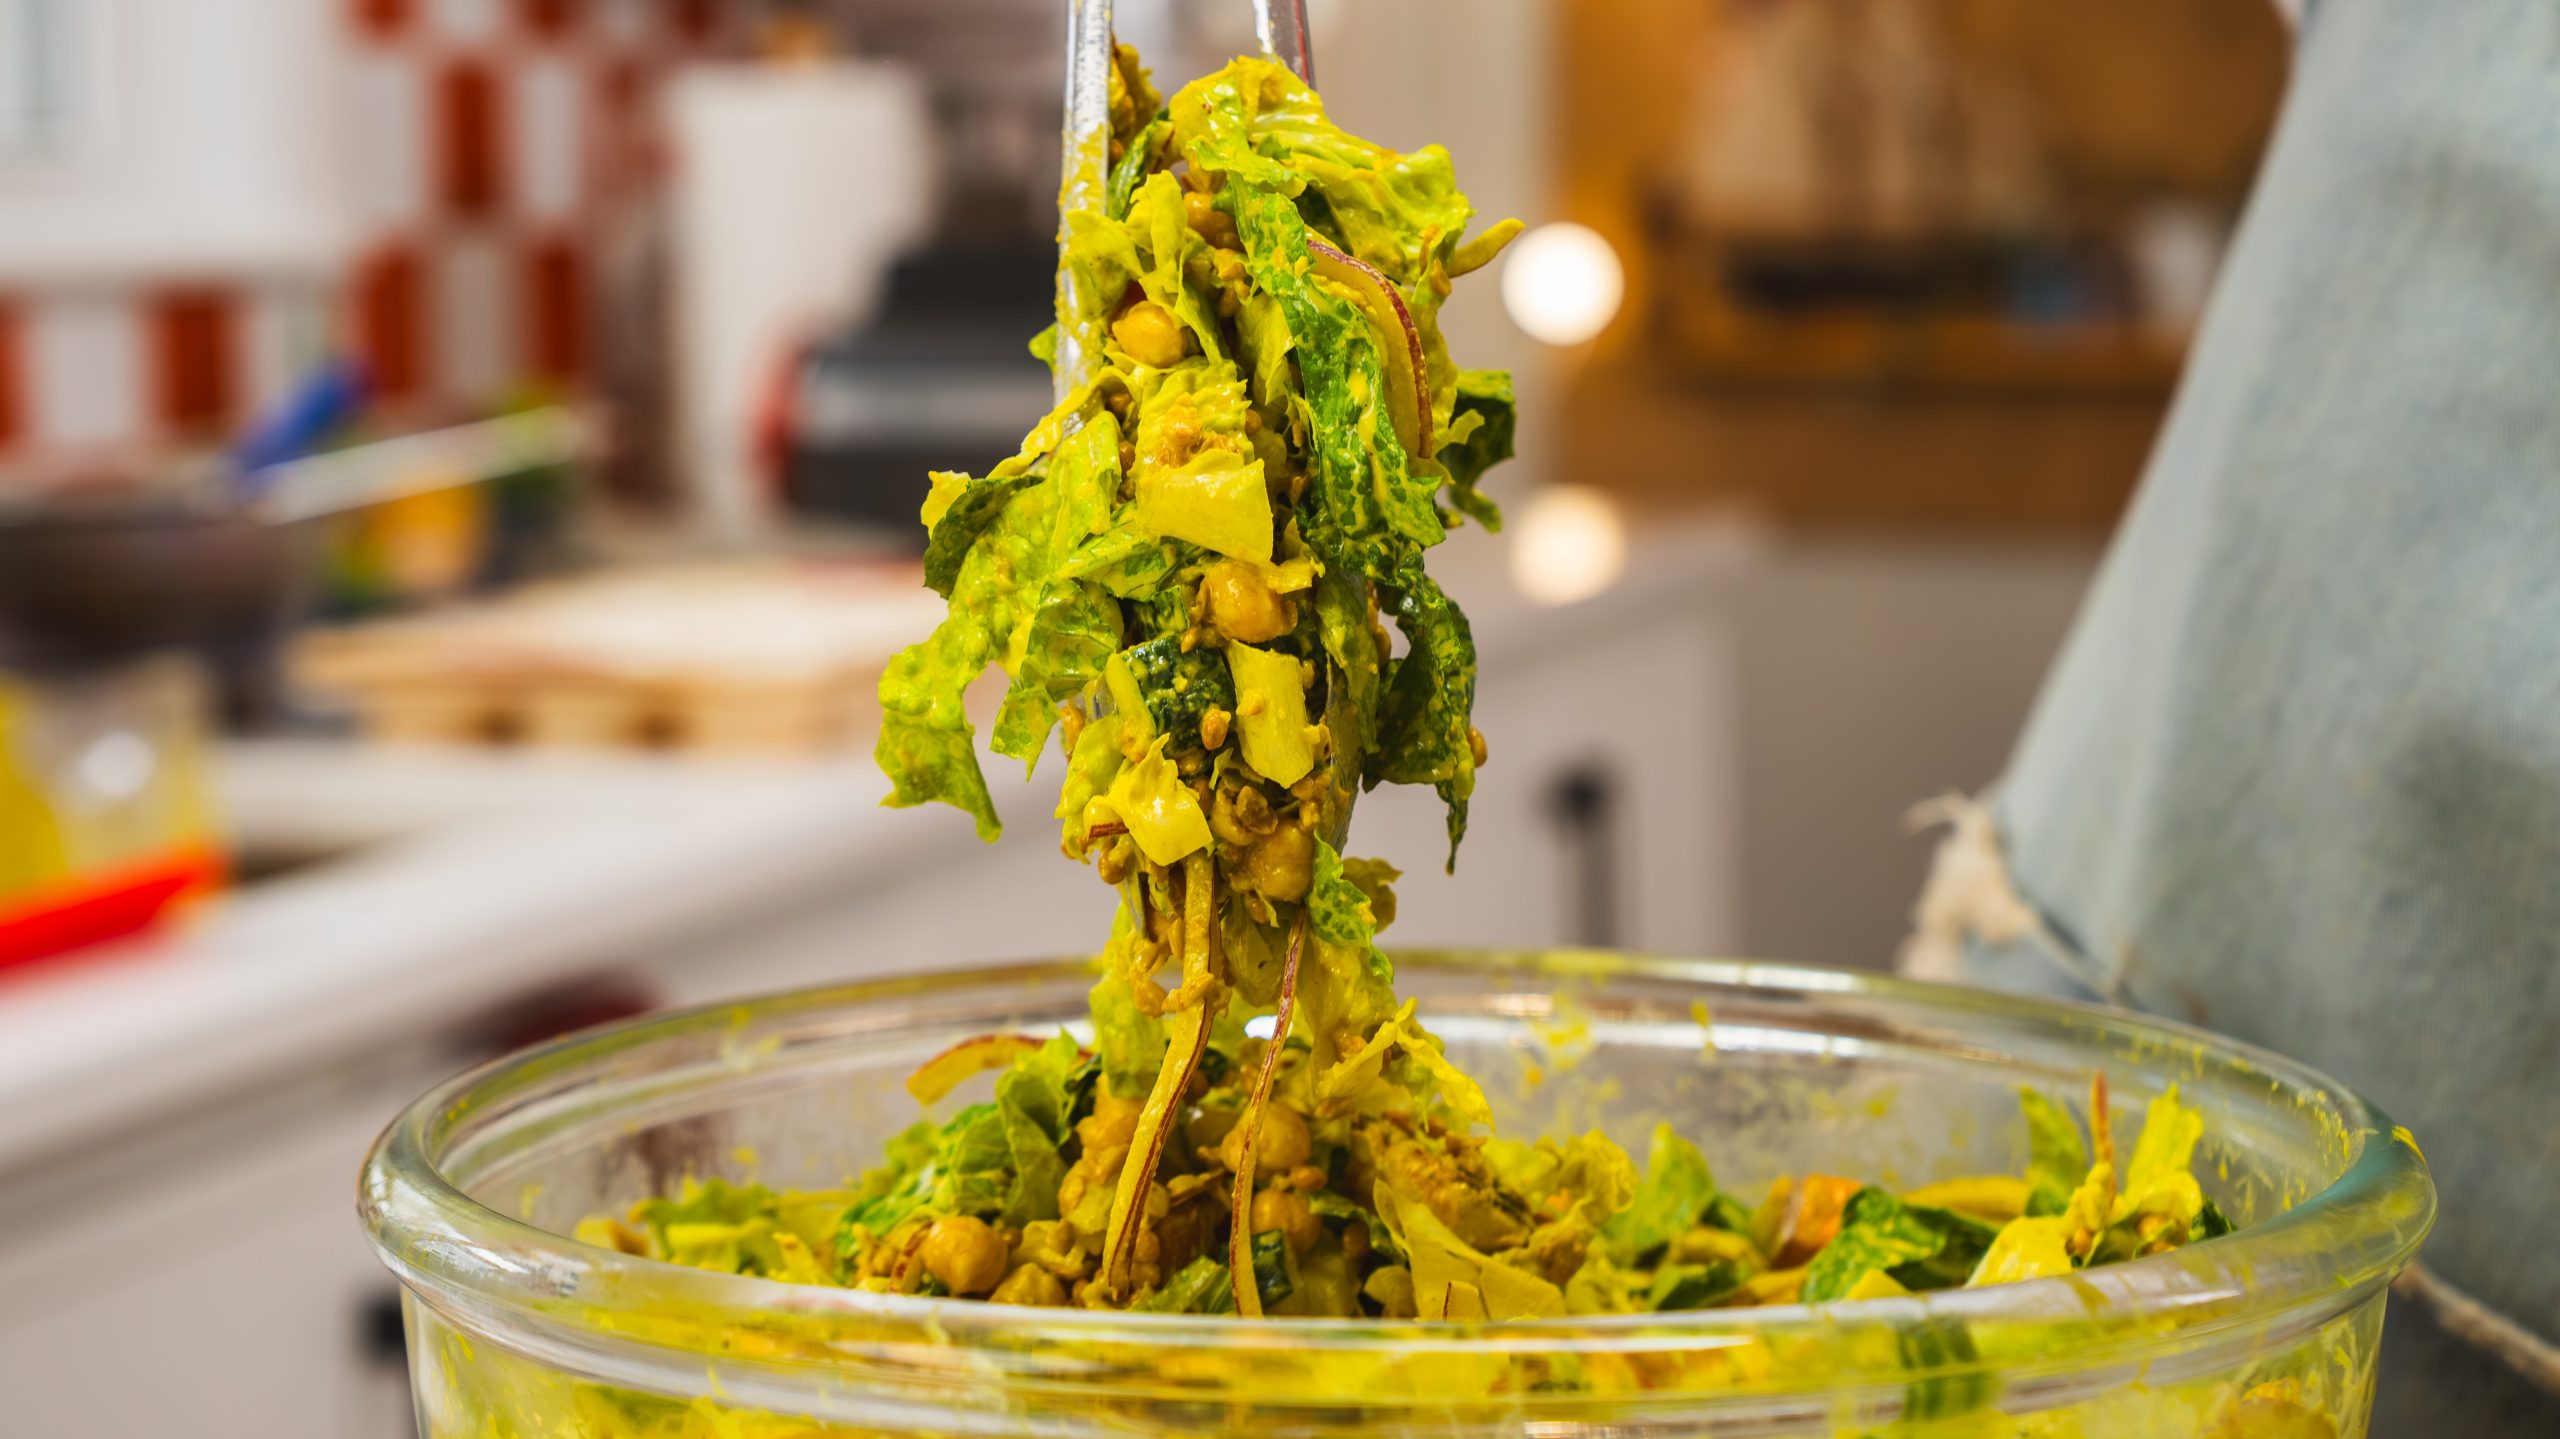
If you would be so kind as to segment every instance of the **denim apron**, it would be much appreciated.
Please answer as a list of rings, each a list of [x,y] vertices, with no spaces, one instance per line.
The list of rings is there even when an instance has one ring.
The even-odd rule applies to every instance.
[[[1983,808],[1962,807],[1920,911],[1910,967],[2013,988],[2096,996],[2205,1025],[2304,1059],[2344,1079],[2415,1131],[2443,1194],[2440,1226],[2391,1308],[2375,1435],[2560,1437],[2560,563],[2560,0],[2319,0],[2304,18],[2287,107],[2179,395],[2135,501],[2003,778]]]

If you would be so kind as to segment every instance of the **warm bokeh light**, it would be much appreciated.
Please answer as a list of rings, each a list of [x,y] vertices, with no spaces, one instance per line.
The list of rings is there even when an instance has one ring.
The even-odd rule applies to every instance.
[[[1624,271],[1616,251],[1600,233],[1580,224],[1560,222],[1540,226],[1521,236],[1512,247],[1501,279],[1506,311],[1523,332],[1549,345],[1570,346],[1586,343],[1599,335],[1616,315],[1624,293]]]
[[[1541,490],[1523,506],[1516,523],[1511,559],[1513,581],[1526,596],[1543,605],[1567,605],[1600,594],[1616,582],[1626,566],[1627,546],[1624,523],[1616,502],[1603,492],[1585,486],[1559,485]]]

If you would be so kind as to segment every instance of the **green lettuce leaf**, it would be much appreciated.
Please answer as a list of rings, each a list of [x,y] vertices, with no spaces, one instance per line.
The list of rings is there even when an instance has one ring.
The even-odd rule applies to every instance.
[[[1426,1320],[1468,1316],[1471,1305],[1489,1320],[1560,1317],[1568,1311],[1562,1289],[1544,1278],[1472,1247],[1443,1222],[1421,1198],[1396,1192],[1382,1176],[1377,1204],[1401,1249],[1409,1256],[1418,1314]]]
[[[1088,828],[1087,805],[1106,795],[1125,761],[1120,749],[1121,716],[1107,713],[1088,722],[1069,755],[1068,769],[1054,816],[1062,821],[1061,842],[1064,853],[1083,855]]]
[[[2202,1222],[2207,1202],[2192,1171],[2194,1154],[2205,1128],[2199,1111],[2181,1102],[2174,1085],[2149,1104],[2143,1129],[2125,1166],[2122,1186],[2111,1208],[2106,1232],[2100,1239],[2092,1262],[2109,1262],[2137,1256],[2151,1243],[2185,1243]]]
[[[2025,1177],[2030,1189],[2025,1214],[2030,1217],[2044,1217],[2062,1214],[2091,1165],[2087,1147],[2078,1123],[2066,1109],[2036,1090],[2022,1089],[2019,1095],[2029,1131],[2030,1158]]]
[[[1361,428],[1393,430],[1382,414],[1386,393],[1382,378],[1370,381],[1366,406],[1352,392],[1355,350],[1370,346],[1367,321],[1349,300],[1321,286],[1307,274],[1306,224],[1283,195],[1266,191],[1247,191],[1233,201],[1253,281],[1277,300],[1289,330],[1312,423],[1306,438],[1312,481],[1300,518],[1307,539],[1327,569],[1381,581],[1392,575],[1411,546],[1389,526],[1380,487],[1373,483]]]
[[[2193,1243],[2228,1235],[2234,1231],[2235,1225],[2225,1212],[2209,1198],[2200,1207],[2198,1216],[2189,1231],[2188,1242]]]
[[[1912,1290],[1952,1287],[1964,1283],[1998,1234],[1993,1226],[1946,1210],[1907,1204],[1885,1189],[1870,1186],[1859,1191],[1845,1207],[1841,1231],[1817,1254],[1809,1267],[1801,1298],[1808,1303],[1830,1302],[1845,1297],[1869,1274],[1882,1272]]]
[[[1137,523],[1133,505],[1124,507],[1107,530],[1084,543],[1059,566],[1052,578],[1088,580],[1115,598],[1129,600],[1161,590],[1177,566],[1175,555],[1179,547]]]
[[[940,1128],[921,1120],[888,1142],[883,1164],[865,1173],[838,1227],[838,1254],[852,1256],[858,1249],[857,1231],[880,1238],[912,1215],[930,1195],[933,1183],[933,1168],[942,1146]]]
[[[1211,1314],[1234,1314],[1237,1310],[1231,1277],[1225,1262],[1205,1256],[1191,1260],[1153,1292],[1130,1306],[1137,1312]]]
[[[1449,500],[1458,509],[1493,531],[1500,531],[1502,520],[1499,508],[1478,489],[1484,473],[1515,454],[1516,412],[1511,375],[1503,371],[1469,370],[1456,374],[1454,412],[1438,456],[1449,477]]]
[[[2180,1101],[2174,1084],[2147,1106],[2145,1123],[2126,1166],[2122,1193],[2130,1199],[2176,1177],[2190,1177],[2194,1153],[2202,1137],[2204,1125],[2201,1113]]]
[[[1169,119],[1160,116],[1140,130],[1135,141],[1127,146],[1119,161],[1113,164],[1106,185],[1106,213],[1111,220],[1122,220],[1128,216],[1141,182],[1148,177],[1150,162],[1170,123]]]
[[[1337,785],[1356,784],[1363,760],[1376,746],[1382,688],[1380,678],[1386,657],[1379,649],[1377,631],[1370,625],[1364,586],[1349,575],[1328,571],[1316,582],[1314,607],[1321,645],[1330,663],[1325,724],[1331,733],[1338,766]]]
[[[1457,375],[1437,319],[1447,291],[1448,267],[1474,211],[1456,184],[1447,152],[1434,145],[1406,154],[1350,135],[1327,119],[1319,98],[1287,71],[1263,59],[1244,59],[1186,89],[1173,101],[1174,139],[1196,171],[1217,172],[1286,198],[1304,222],[1336,246],[1385,275],[1400,292],[1422,345],[1434,432],[1447,434],[1458,399]],[[1409,514],[1411,537],[1426,545],[1437,538],[1436,521]],[[1311,379],[1307,387],[1311,400],[1321,387]]]
[[[1287,165],[1261,155],[1254,149],[1252,127],[1269,91],[1290,86],[1286,72],[1268,62],[1242,59],[1180,88],[1169,103],[1168,112],[1172,125],[1172,142],[1196,173],[1225,175],[1248,186],[1295,196],[1306,182],[1302,176]]]
[[[1002,831],[976,757],[973,731],[962,704],[965,691],[995,658],[999,638],[986,612],[956,606],[927,639],[900,652],[885,669],[878,690],[883,715],[874,758],[893,785],[885,803],[899,808],[937,801],[952,804],[972,816],[980,839],[993,841]],[[963,574],[975,566],[982,578],[993,562],[974,550]]]
[[[1078,1044],[1063,1033],[1004,1072],[995,1083],[995,1104],[1005,1135],[1011,1179],[997,1222],[1013,1227],[1058,1217],[1057,1192],[1067,1170],[1062,1151],[1071,1136],[1071,1116],[1075,1107],[1073,1084],[1083,1061]]]
[[[1145,296],[1173,313],[1193,335],[1202,353],[1214,362],[1224,361],[1225,349],[1213,297],[1191,282],[1193,273],[1207,275],[1208,242],[1187,223],[1181,183],[1169,172],[1160,171],[1148,177],[1139,188],[1128,210],[1128,223],[1148,257],[1147,268],[1139,278]]]
[[[1138,229],[1122,220],[1091,210],[1070,210],[1063,213],[1058,332],[1076,341],[1076,350],[1088,366],[1099,366],[1105,359],[1109,344],[1107,321],[1130,285],[1138,283],[1149,266],[1137,240]],[[1053,335],[1050,345],[1053,363],[1058,339]]]
[[[1302,967],[1298,992],[1325,1085],[1346,1096],[1385,1084],[1409,1093],[1433,1088],[1433,1069],[1450,1069],[1419,1023],[1401,1011],[1394,991],[1392,963],[1375,942],[1378,900],[1363,888],[1330,842],[1316,838],[1306,905],[1311,963]],[[1376,1038],[1393,1025],[1405,1026],[1386,1039],[1412,1038],[1407,1048],[1432,1047],[1429,1057],[1411,1056],[1391,1074],[1384,1069],[1388,1043],[1371,1043],[1346,1064],[1334,1065],[1337,1037],[1347,1034]],[[1483,1100],[1471,1083],[1458,1075],[1449,1095],[1454,1107],[1472,1117],[1481,1112]]]
[[[1266,424],[1275,425],[1286,418],[1289,403],[1299,395],[1291,366],[1292,338],[1279,300],[1258,288],[1244,301],[1235,317],[1242,358],[1254,404],[1263,412]]]
[[[1602,1227],[1601,1236],[1611,1258],[1620,1265],[1634,1265],[1660,1250],[1697,1223],[1717,1192],[1712,1173],[1702,1153],[1666,1123],[1654,1127],[1645,1176],[1626,1209]]]
[[[1253,1235],[1250,1244],[1250,1255],[1257,1291],[1266,1312],[1290,1297],[1296,1286],[1289,1270],[1285,1238],[1277,1231],[1267,1231]]]
[[[894,788],[885,803],[897,808],[941,800],[972,815],[981,839],[993,840],[1002,832],[975,753],[974,732],[962,704],[966,690],[992,662],[1013,673],[1025,662],[1029,634],[1047,587],[1048,576],[1104,524],[1118,484],[1116,425],[1087,391],[1053,409],[1027,443],[1053,459],[1045,476],[1024,475],[1030,449],[999,465],[987,480],[971,482],[949,501],[934,528],[937,536],[959,524],[971,532],[950,581],[948,614],[930,637],[893,657],[879,684],[882,724],[874,755]],[[1018,706],[1014,743],[1036,723]],[[1030,693],[1045,694],[1052,677],[1043,673]],[[1040,728],[1027,747],[1035,753],[1047,730]]]
[[[1034,768],[1057,719],[1058,705],[1084,690],[1099,675],[1122,638],[1122,616],[1117,602],[1099,586],[1073,580],[1052,581],[1026,631],[1023,660],[1006,694],[989,742],[997,753],[1024,760],[1026,775]]]
[[[1292,197],[1311,190],[1320,223],[1341,248],[1406,286],[1416,282],[1456,247],[1474,211],[1457,187],[1446,149],[1432,144],[1407,155],[1349,134],[1327,118],[1320,96],[1284,68],[1268,59],[1245,57],[1183,88],[1171,102],[1175,141],[1193,166]]]
[[[781,1273],[787,1264],[777,1236],[775,1195],[762,1185],[734,1185],[716,1177],[708,1180],[687,1179],[677,1197],[655,1197],[640,1204],[634,1213],[656,1245],[656,1252],[670,1262],[733,1274],[769,1275]]]
[[[1897,1355],[1904,1369],[1935,1376],[1916,1380],[1907,1388],[1902,1411],[1906,1418],[1937,1429],[1926,1422],[1975,1413],[1987,1407],[1999,1394],[1999,1381],[1976,1366],[1980,1356],[1964,1321],[1948,1316],[1930,1316],[1896,1329]],[[1997,1432],[1996,1428],[1967,1427],[1974,1433]],[[1984,1416],[2003,1428],[2008,1423],[1994,1416]]]
[[[1371,962],[1382,978],[1392,980],[1392,966],[1373,946],[1377,922],[1372,896],[1356,882],[1344,859],[1321,837],[1316,840],[1306,903],[1310,928],[1321,941],[1344,948],[1368,948],[1376,956]]]
[[[946,599],[951,598],[965,558],[984,532],[995,522],[1013,496],[1039,482],[1037,477],[1025,475],[1003,480],[989,479],[969,480],[932,528],[924,562],[924,573],[927,586]]]
[[[1476,682],[1476,657],[1470,625],[1461,611],[1428,576],[1416,574],[1398,598],[1396,619],[1408,642],[1408,653],[1395,664],[1384,701],[1379,742],[1362,779],[1367,786],[1382,782],[1433,785],[1447,805],[1451,871],[1464,833],[1475,774],[1472,734],[1472,706]]]
[[[1119,461],[1120,426],[1108,411],[1098,411],[1060,444],[1042,484],[1048,504],[1047,533],[1023,545],[1013,558],[1018,592],[1037,595],[1008,636],[1003,665],[1013,676],[990,741],[994,751],[1034,765],[1056,720],[1057,705],[1091,683],[1120,642],[1120,609],[1109,594],[1061,572],[1110,524],[1122,477]]]
[[[1134,937],[1128,907],[1124,904],[1116,914],[1111,944],[1105,956],[1111,970],[1095,986],[1089,999],[1094,1028],[1094,1047],[1101,1062],[1103,1077],[1113,1093],[1127,1099],[1148,1093],[1169,1045],[1162,1021],[1139,1012],[1127,986],[1116,977],[1117,970],[1126,963],[1126,952]]]
[[[1717,1259],[1698,1264],[1667,1264],[1656,1270],[1646,1295],[1647,1308],[1657,1312],[1685,1311],[1707,1308],[1721,1301],[1739,1288],[1744,1276],[1737,1265],[1728,1260]]]
[[[850,1256],[860,1248],[857,1231],[876,1237],[917,1216],[971,1215],[1013,1227],[1058,1216],[1056,1196],[1066,1168],[1062,1150],[1071,1136],[1082,1058],[1076,1042],[1062,1034],[1016,1061],[997,1078],[994,1100],[963,1107],[939,1125],[915,1125],[890,1143],[887,1163],[865,1175],[837,1227],[837,1253]]]

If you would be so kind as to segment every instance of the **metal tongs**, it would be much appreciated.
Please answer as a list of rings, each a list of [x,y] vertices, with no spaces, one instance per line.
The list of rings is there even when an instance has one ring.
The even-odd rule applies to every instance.
[[[1109,178],[1110,89],[1113,63],[1112,0],[1069,0],[1059,278],[1057,341],[1053,357],[1053,382],[1061,405],[1088,379],[1092,359],[1075,339],[1082,298],[1075,291],[1074,267],[1064,263],[1065,214],[1102,208]],[[1264,1315],[1250,1245],[1249,1205],[1254,1193],[1258,1126],[1268,1106],[1290,1024],[1307,924],[1303,911],[1291,928],[1272,1033],[1239,1124],[1241,1147],[1230,1204],[1228,1268],[1239,1314],[1250,1319]],[[1146,1190],[1175,1112],[1167,1107],[1153,1136],[1140,1136],[1123,1169],[1135,1168],[1135,1188],[1126,1171],[1116,1191],[1103,1258],[1105,1283],[1122,1284],[1145,1212]],[[1303,0],[1254,0],[1260,50],[1311,82],[1312,68]],[[1187,1062],[1161,1073],[1149,1109],[1194,1074],[1206,1048],[1209,1013],[1203,1000],[1177,1017],[1188,1024]],[[1187,1049],[1178,1023],[1168,1025],[1168,1067]],[[1205,856],[1193,855],[1200,872],[1186,879],[1186,893],[1209,879]]]
[[[1107,186],[1109,167],[1109,104],[1113,49],[1113,0],[1068,0],[1067,61],[1064,104],[1062,210],[1098,207]],[[1285,64],[1303,80],[1313,84],[1311,49],[1304,0],[1252,0],[1260,50]],[[1084,379],[1087,364],[1069,326],[1062,323],[1052,365],[1055,396],[1062,401]],[[1073,308],[1069,270],[1060,266],[1058,312],[1063,321]]]

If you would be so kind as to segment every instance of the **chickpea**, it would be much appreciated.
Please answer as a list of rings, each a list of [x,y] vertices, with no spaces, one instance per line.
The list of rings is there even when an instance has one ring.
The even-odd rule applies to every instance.
[[[1304,897],[1310,885],[1314,846],[1313,836],[1302,825],[1282,825],[1244,851],[1232,879],[1237,888],[1261,894],[1269,899],[1294,902]]]
[[[1213,797],[1209,813],[1210,828],[1221,841],[1245,849],[1279,827],[1279,819],[1272,811],[1267,800],[1259,788],[1248,784],[1219,789]]]
[[[1059,1278],[1034,1263],[1025,1263],[1013,1271],[988,1297],[992,1303],[1032,1306],[1063,1306],[1067,1299],[1067,1291]]]
[[[1468,734],[1472,762],[1478,768],[1484,767],[1487,762],[1489,754],[1488,746],[1481,730],[1471,727]]]
[[[1356,1262],[1367,1255],[1372,1250],[1372,1241],[1366,1222],[1361,1220],[1354,1220],[1345,1226],[1341,1238],[1343,1251],[1348,1258]]]
[[[1302,1192],[1312,1193],[1323,1188],[1328,1180],[1325,1172],[1310,1164],[1300,1164],[1289,1171],[1285,1179],[1289,1186]]]
[[[1096,862],[1097,875],[1107,884],[1116,886],[1124,881],[1135,867],[1135,849],[1125,836],[1119,836],[1106,846]]]
[[[1203,575],[1201,595],[1212,622],[1226,636],[1251,644],[1263,643],[1287,633],[1294,625],[1289,602],[1272,590],[1252,567],[1229,559],[1212,565]]]
[[[1250,1214],[1251,1228],[1256,1233],[1278,1231],[1292,1252],[1302,1252],[1321,1238],[1320,1225],[1307,1198],[1292,1190],[1274,1188],[1261,1191],[1253,1198]]]
[[[1192,190],[1184,196],[1185,217],[1189,227],[1199,233],[1214,246],[1231,249],[1238,245],[1237,231],[1232,217],[1217,209],[1211,196]]]
[[[1114,340],[1139,363],[1157,368],[1166,368],[1180,362],[1188,351],[1191,337],[1172,313],[1153,301],[1140,300],[1113,322],[1111,329]]]
[[[1007,1247],[1001,1237],[984,1221],[973,1216],[953,1216],[936,1220],[928,1230],[920,1252],[925,1269],[954,1295],[971,1296],[989,1292],[1004,1277]]]
[[[1312,1140],[1303,1117],[1286,1104],[1276,1102],[1266,1105],[1255,1133],[1254,1150],[1257,1172],[1264,1174],[1283,1174],[1307,1162],[1312,1152]],[[1220,1145],[1220,1160],[1230,1171],[1242,1168],[1244,1128],[1239,1124]]]
[[[1204,748],[1214,751],[1223,745],[1229,734],[1232,718],[1226,710],[1213,706],[1203,713],[1200,723],[1200,738]]]

